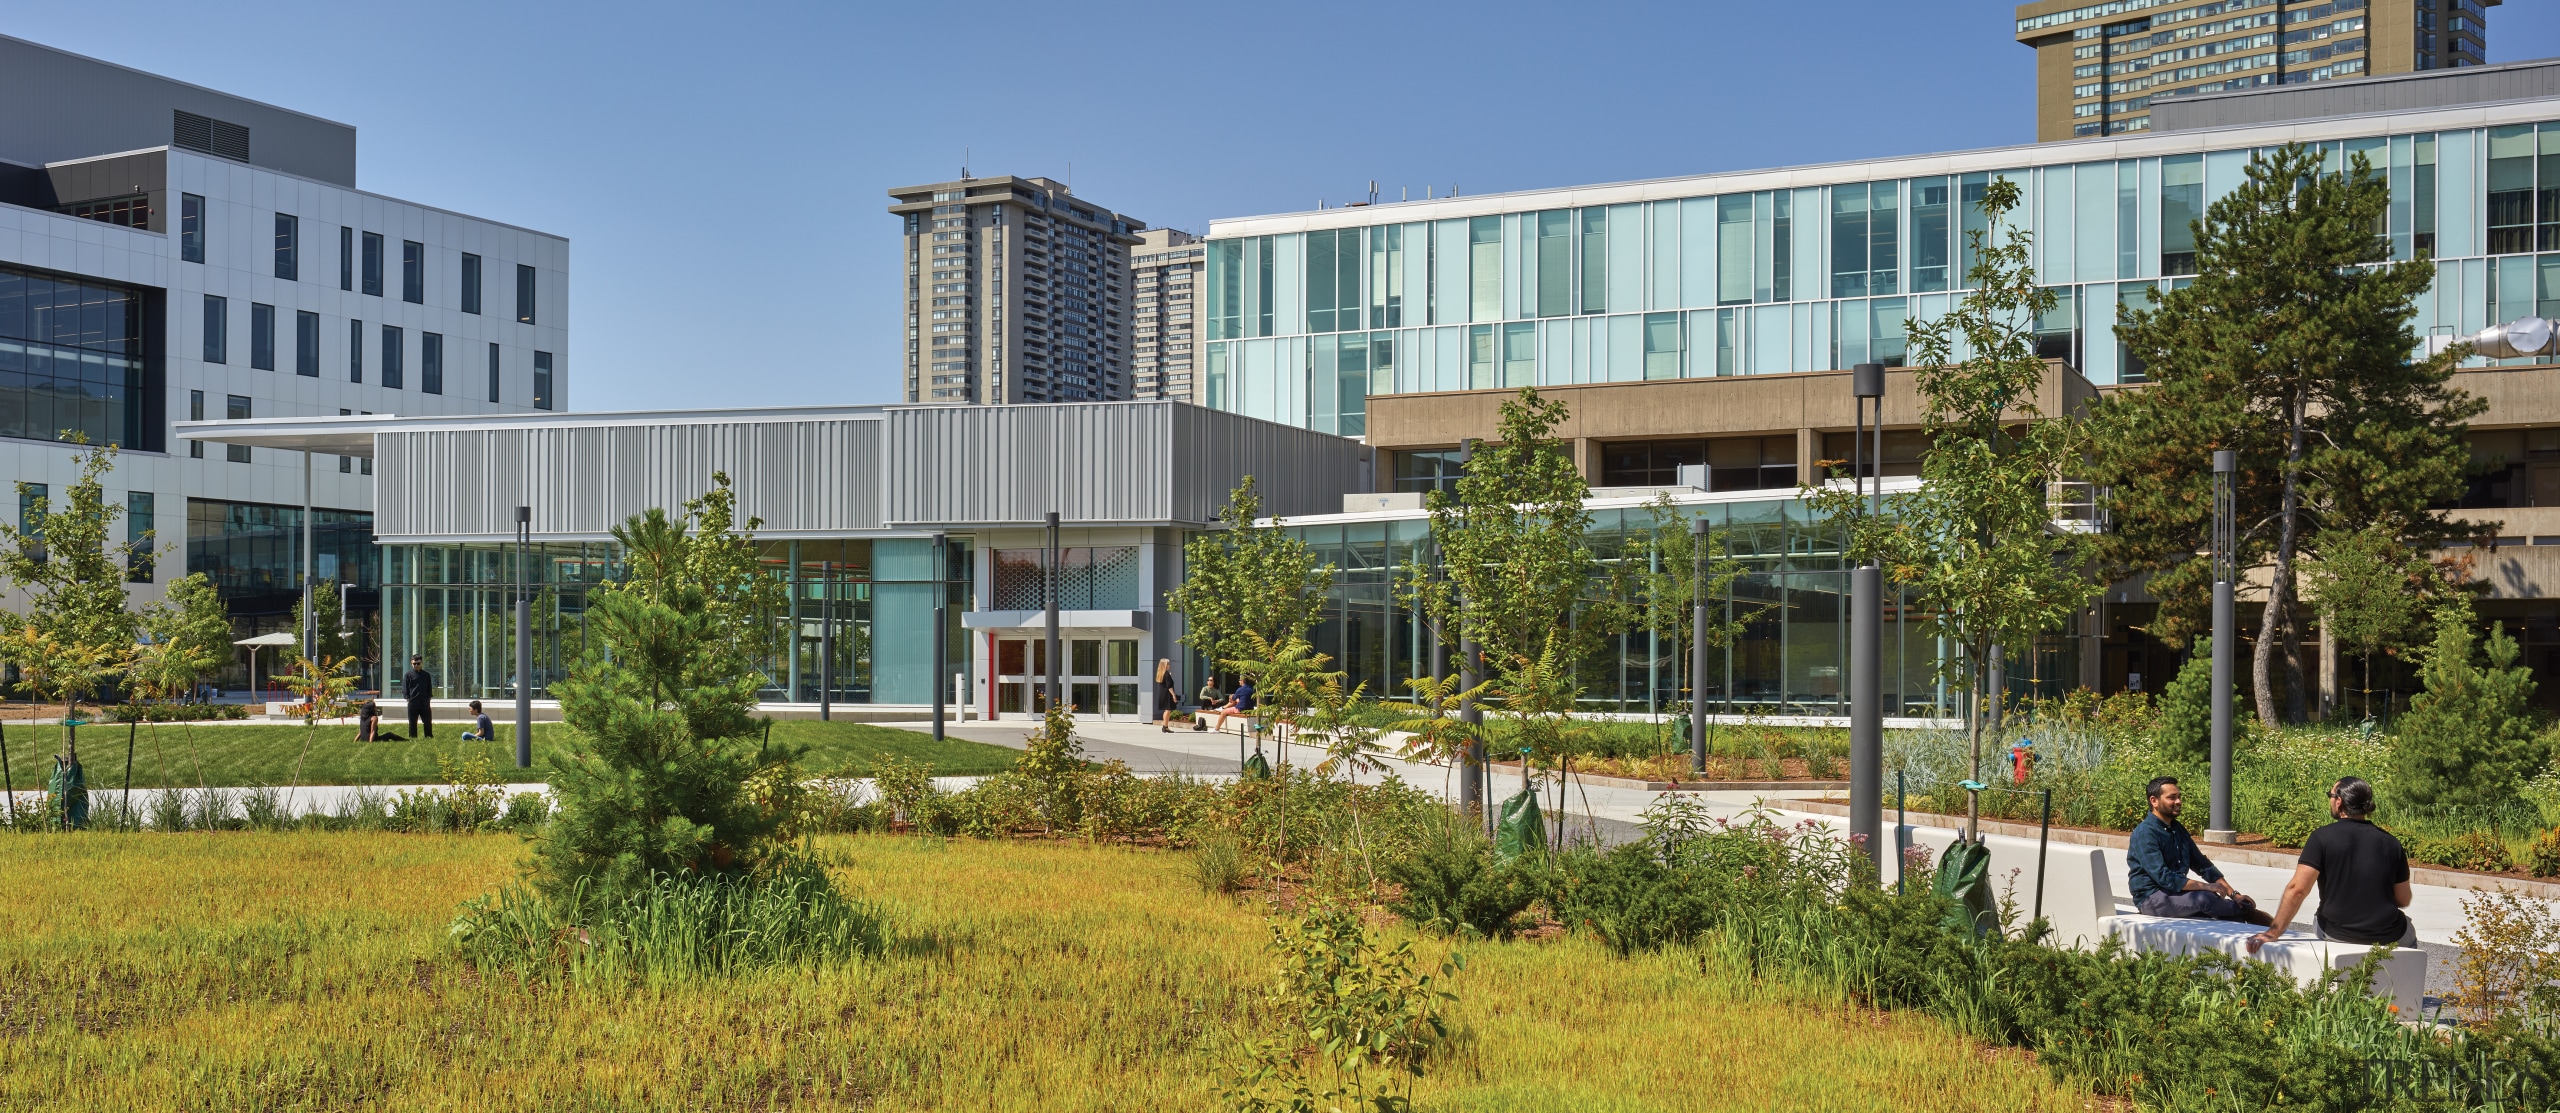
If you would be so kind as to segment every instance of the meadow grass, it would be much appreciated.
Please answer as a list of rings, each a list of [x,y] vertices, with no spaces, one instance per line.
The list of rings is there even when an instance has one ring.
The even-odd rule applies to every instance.
[[[292,784],[308,730],[314,730],[298,783],[309,785],[421,784],[441,781],[436,757],[469,750],[492,756],[502,779],[529,783],[546,780],[550,757],[575,734],[561,723],[535,724],[533,769],[514,770],[513,725],[499,724],[493,743],[460,742],[468,723],[442,722],[435,737],[357,743],[352,726],[324,724],[316,728],[280,723],[218,724],[142,724],[133,736],[135,787],[196,787],[199,765],[206,785],[225,787]],[[788,720],[773,724],[772,739],[811,747],[801,766],[812,774],[868,775],[872,764],[885,755],[932,762],[936,775],[985,775],[1011,768],[1019,753],[1009,748],[951,738],[938,743],[925,733],[861,723]],[[41,790],[46,761],[61,745],[60,727],[13,724],[7,728],[13,782],[20,790]],[[92,790],[122,787],[128,726],[110,723],[80,730],[81,754]],[[405,725],[386,717],[383,724],[405,734]]]
[[[458,903],[514,879],[526,852],[516,838],[330,833],[0,836],[0,863],[16,898],[0,905],[0,1107],[229,1110],[408,1108],[467,1111],[553,1109],[1214,1109],[1229,1036],[1252,1009],[1268,973],[1259,901],[1200,893],[1181,854],[1067,845],[856,836],[820,840],[843,886],[890,911],[898,938],[885,957],[815,972],[796,969],[642,989],[538,984],[479,974],[449,957],[443,936]],[[2014,1053],[1991,1056],[1929,1019],[1846,1010],[1834,998],[1751,981],[1683,948],[1622,961],[1596,941],[1572,939],[1462,946],[1456,1051],[1416,1093],[1429,1110],[2034,1110],[2082,1108],[2088,1100]]]

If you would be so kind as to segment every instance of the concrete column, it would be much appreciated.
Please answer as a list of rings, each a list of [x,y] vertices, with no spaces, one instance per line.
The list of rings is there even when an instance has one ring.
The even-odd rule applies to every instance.
[[[1813,482],[1817,479],[1816,464],[1821,457],[1822,435],[1817,429],[1801,428],[1797,430],[1797,473],[1799,483]]]
[[[1586,483],[1592,486],[1602,486],[1603,473],[1600,442],[1589,438],[1575,438],[1572,443],[1573,454],[1576,465]]]

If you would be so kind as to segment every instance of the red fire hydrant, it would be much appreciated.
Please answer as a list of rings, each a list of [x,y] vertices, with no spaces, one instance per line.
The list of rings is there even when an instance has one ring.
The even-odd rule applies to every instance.
[[[2013,770],[2013,783],[2022,786],[2027,784],[2035,761],[2032,739],[2022,739],[2011,747],[2010,754]]]

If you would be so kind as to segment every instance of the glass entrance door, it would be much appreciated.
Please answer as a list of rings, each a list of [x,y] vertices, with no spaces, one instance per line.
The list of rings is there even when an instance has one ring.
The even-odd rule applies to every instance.
[[[1139,714],[1139,644],[1136,638],[1092,637],[1064,637],[1061,642],[1064,657],[1060,679],[1072,712],[1079,717],[1134,722]],[[997,711],[1001,714],[1038,715],[1046,710],[1040,694],[1047,678],[1046,639],[1006,637],[996,642]]]

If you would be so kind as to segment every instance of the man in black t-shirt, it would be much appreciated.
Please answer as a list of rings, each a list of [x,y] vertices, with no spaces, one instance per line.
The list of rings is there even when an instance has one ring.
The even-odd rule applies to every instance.
[[[2321,901],[2313,926],[2320,939],[2354,944],[2413,946],[2418,942],[2414,926],[2403,911],[2412,901],[2408,860],[2400,841],[2365,818],[2374,808],[2372,788],[2363,778],[2345,777],[2330,790],[2331,813],[2338,821],[2318,829],[2307,839],[2293,878],[2288,883],[2271,927],[2248,940],[2251,952],[2278,939],[2316,884]]]

